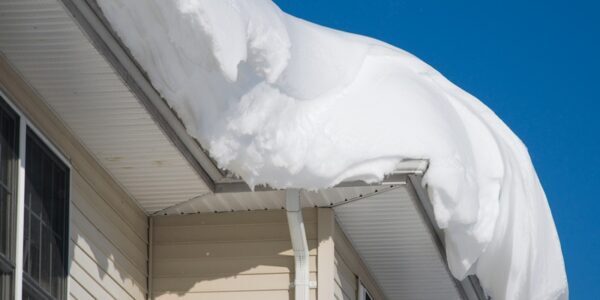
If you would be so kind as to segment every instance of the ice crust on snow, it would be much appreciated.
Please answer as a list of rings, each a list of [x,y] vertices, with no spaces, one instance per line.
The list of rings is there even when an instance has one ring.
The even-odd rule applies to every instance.
[[[333,30],[285,14],[270,0],[103,0],[98,3],[112,26],[144,69],[155,87],[182,119],[189,133],[205,147],[220,166],[241,175],[250,185],[267,184],[277,188],[325,189],[347,179],[360,179],[370,182],[379,181],[404,159],[428,159],[431,165],[424,178],[438,225],[444,229],[449,267],[456,278],[461,279],[470,274],[476,274],[486,292],[494,299],[567,299],[568,290],[560,244],[545,195],[524,145],[496,115],[476,98],[457,87],[428,65],[409,53],[374,39]]]

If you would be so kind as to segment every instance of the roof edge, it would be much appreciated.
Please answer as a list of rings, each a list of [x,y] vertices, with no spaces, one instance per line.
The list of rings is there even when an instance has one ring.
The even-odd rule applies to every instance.
[[[428,160],[420,159],[408,159],[401,162],[392,173],[386,175],[381,182],[370,183],[360,180],[353,180],[343,181],[331,188],[342,187],[375,186],[386,184],[391,184],[397,181],[400,182],[405,182],[406,175],[411,174],[417,174],[421,175],[424,174],[428,167]],[[248,184],[241,179],[235,180],[229,180],[216,183],[214,193],[229,193],[250,192],[254,191],[258,192],[280,190],[266,185],[259,185],[254,187],[253,189],[248,186]]]

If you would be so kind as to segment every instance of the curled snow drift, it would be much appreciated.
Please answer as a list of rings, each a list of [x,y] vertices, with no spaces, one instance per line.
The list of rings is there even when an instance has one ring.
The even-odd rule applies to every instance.
[[[314,189],[329,187],[346,179],[380,180],[405,158],[430,159],[430,168],[425,177],[438,224],[445,230],[448,263],[455,277],[460,279],[469,274],[477,274],[487,293],[495,299],[563,299],[568,297],[566,277],[559,241],[545,195],[523,144],[497,116],[477,99],[454,85],[435,70],[411,54],[379,41],[318,26],[285,14],[269,0],[104,0],[98,2],[109,21],[147,73],[154,85],[183,120],[189,132],[208,150],[221,167],[229,169],[242,176],[250,185],[265,184],[280,188],[292,187]]]

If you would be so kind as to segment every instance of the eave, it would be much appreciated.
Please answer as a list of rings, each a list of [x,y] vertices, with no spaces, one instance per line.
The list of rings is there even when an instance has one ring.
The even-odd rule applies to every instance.
[[[277,191],[269,187],[258,186],[252,192],[244,181],[229,176],[218,168],[198,142],[188,134],[182,122],[153,86],[143,70],[138,64],[111,28],[94,0],[60,0],[98,50],[104,56],[119,75],[123,79],[165,134],[181,153],[210,189],[212,193],[211,197],[227,197],[225,194],[264,192],[273,193]],[[421,178],[427,167],[427,161],[416,160],[403,163],[396,172],[386,177],[382,183],[368,184],[361,181],[345,181],[333,188],[357,188],[366,186],[383,188],[398,183],[406,184],[410,190],[414,192],[418,200],[415,204],[420,217],[427,225],[427,229],[445,263],[446,262],[443,232],[436,224],[432,208],[425,190],[421,184]],[[476,277],[470,276],[461,281],[453,279],[462,298],[483,300],[487,299]],[[197,213],[180,208],[204,196],[176,204],[157,213],[171,214],[175,212],[182,213]],[[333,203],[315,206],[334,208],[345,203],[344,199],[339,199],[340,203]],[[367,195],[361,195],[349,202],[365,199]],[[450,273],[446,266],[446,272]]]
[[[196,140],[187,133],[183,124],[176,114],[168,105],[151,83],[142,68],[135,61],[129,51],[124,45],[108,24],[100,9],[94,1],[76,0],[61,0],[63,4],[71,14],[94,45],[122,78],[166,135],[182,154],[211,190],[215,191],[216,184],[225,181],[225,176],[215,165],[209,157],[207,153]]]

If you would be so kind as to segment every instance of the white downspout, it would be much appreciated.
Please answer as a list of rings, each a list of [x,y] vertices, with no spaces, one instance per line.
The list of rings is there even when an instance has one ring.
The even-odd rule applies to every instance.
[[[309,277],[309,254],[307,242],[300,201],[300,191],[297,189],[286,189],[286,204],[287,216],[295,262],[295,280],[293,284],[295,291],[295,300],[309,300],[309,290],[310,286]]]

